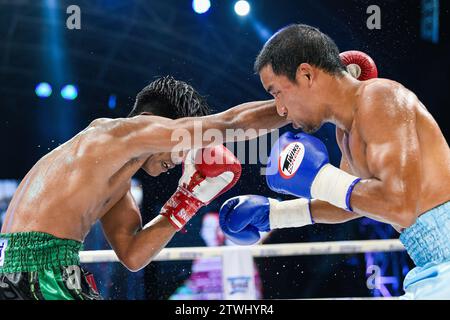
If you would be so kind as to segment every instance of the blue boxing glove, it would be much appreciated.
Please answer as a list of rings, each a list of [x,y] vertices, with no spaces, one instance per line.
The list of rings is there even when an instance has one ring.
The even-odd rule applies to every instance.
[[[221,206],[219,213],[219,224],[226,237],[235,243],[240,245],[256,243],[260,238],[259,231],[270,231],[269,213],[270,207],[269,199],[265,197],[256,195],[249,195],[247,196],[240,196],[229,199]]]
[[[271,190],[281,193],[304,197],[310,199],[312,198],[326,201],[335,206],[351,211],[350,200],[351,193],[355,184],[361,179],[351,175],[329,164],[328,154],[325,145],[318,139],[313,136],[302,133],[296,134],[288,132],[281,136],[272,148],[266,173],[266,180],[268,185]]]
[[[308,199],[299,199],[280,202],[280,201],[262,196],[256,195],[246,195],[232,198],[226,201],[222,206],[219,212],[219,224],[226,237],[235,243],[241,245],[249,245],[260,241],[260,231],[265,232],[276,228],[299,227],[313,223],[310,212]]]

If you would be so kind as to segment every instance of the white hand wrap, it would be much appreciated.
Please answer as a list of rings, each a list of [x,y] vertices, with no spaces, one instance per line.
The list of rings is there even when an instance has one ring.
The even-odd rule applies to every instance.
[[[309,204],[310,203],[309,199],[301,198],[293,200],[283,201],[281,202],[275,199],[269,198],[270,210],[269,218],[270,222],[270,228],[273,229],[282,228],[297,227],[301,227],[307,225],[313,224],[310,211]]]
[[[352,211],[350,204],[350,197],[354,186],[360,179],[360,178],[353,176],[338,168],[337,168],[330,164],[325,164],[320,170],[314,180],[311,187],[311,197],[317,199],[327,202],[337,207],[350,211]]]

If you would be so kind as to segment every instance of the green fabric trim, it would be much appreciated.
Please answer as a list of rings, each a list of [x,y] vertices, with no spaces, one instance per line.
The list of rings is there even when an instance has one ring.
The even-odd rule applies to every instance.
[[[39,271],[38,280],[39,278],[39,284],[40,290],[45,300],[74,300],[71,294],[67,289],[62,278],[62,274],[60,270],[45,270],[43,271]]]
[[[32,272],[37,271],[54,270],[59,272],[61,266],[80,265],[79,251],[83,249],[83,244],[79,241],[68,239],[61,239],[49,234],[41,232],[19,232],[17,233],[0,233],[0,240],[7,240],[7,245],[4,251],[4,258],[3,265],[0,269],[0,273]]]

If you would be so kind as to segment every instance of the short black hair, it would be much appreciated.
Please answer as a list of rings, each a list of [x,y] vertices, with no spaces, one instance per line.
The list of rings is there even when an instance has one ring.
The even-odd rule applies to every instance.
[[[265,66],[270,65],[276,75],[286,75],[291,81],[296,82],[296,73],[298,66],[302,63],[308,63],[325,71],[330,74],[337,75],[346,70],[339,56],[339,49],[333,40],[328,36],[315,27],[302,24],[291,24],[275,33],[265,44],[255,60],[254,67],[255,72],[259,73]]]
[[[185,82],[177,80],[170,76],[166,76],[157,79],[149,84],[138,93],[132,110],[128,116],[129,118],[146,112],[155,115],[175,119],[186,117],[191,117],[204,116],[210,114],[210,109],[205,98],[200,95],[194,88]]]

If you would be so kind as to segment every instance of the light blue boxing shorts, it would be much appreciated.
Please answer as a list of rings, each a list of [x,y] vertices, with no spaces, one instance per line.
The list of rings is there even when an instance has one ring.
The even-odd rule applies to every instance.
[[[404,288],[405,294],[400,299],[450,299],[450,201],[436,207],[421,215],[412,226],[404,230],[400,236],[400,240],[405,247],[409,255],[416,265],[406,276],[404,280]]]

